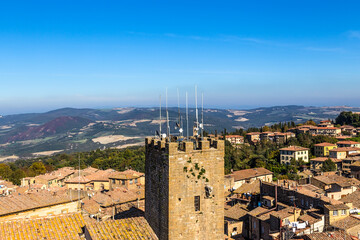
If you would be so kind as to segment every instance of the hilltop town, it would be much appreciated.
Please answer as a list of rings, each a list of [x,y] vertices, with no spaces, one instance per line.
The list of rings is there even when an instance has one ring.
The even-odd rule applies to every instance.
[[[111,168],[100,169],[89,166],[84,168],[64,167],[33,176],[23,177],[19,186],[3,179],[0,184],[0,239],[104,239],[104,235],[111,239],[276,239],[360,239],[360,142],[355,141],[360,134],[360,128],[349,125],[336,126],[332,120],[324,120],[316,124],[313,120],[301,125],[283,124],[282,132],[272,131],[276,126],[245,132],[241,135],[229,134],[210,134],[206,137],[194,136],[188,140],[177,138],[145,138],[145,171],[141,172],[130,169],[119,171]],[[257,148],[270,143],[276,146],[278,164],[294,170],[290,179],[287,175],[277,174],[268,167],[245,167],[241,170],[231,169],[229,173],[224,175],[227,159],[234,156],[228,153],[231,147],[235,152],[250,148]],[[329,142],[311,143],[311,147],[290,144],[304,136],[314,137],[331,140]]]

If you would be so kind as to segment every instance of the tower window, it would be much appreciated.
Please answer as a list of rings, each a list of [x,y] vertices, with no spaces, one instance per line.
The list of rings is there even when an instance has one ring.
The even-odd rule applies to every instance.
[[[195,196],[194,199],[194,203],[195,211],[200,211],[200,196]]]

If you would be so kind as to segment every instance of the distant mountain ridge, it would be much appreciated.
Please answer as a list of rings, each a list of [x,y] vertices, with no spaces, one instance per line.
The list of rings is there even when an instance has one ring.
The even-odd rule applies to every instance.
[[[17,133],[9,132],[11,133],[5,135],[0,139],[0,143],[7,143],[15,141],[21,141],[34,139],[48,137],[56,134],[63,133],[76,129],[81,128],[87,125],[93,121],[84,118],[78,117],[66,116],[62,116],[54,119],[42,125],[38,126],[28,126],[17,129]]]
[[[52,150],[68,152],[93,150],[99,148],[130,146],[142,143],[145,136],[154,135],[159,128],[159,108],[144,108],[86,109],[63,108],[43,113],[33,113],[2,116],[0,120],[0,157],[14,155],[29,157],[35,152],[47,152]],[[224,129],[230,132],[240,128],[259,127],[276,123],[293,121],[298,124],[311,119],[317,122],[327,119],[334,119],[343,111],[351,111],[360,112],[360,108],[340,106],[332,107],[311,107],[291,105],[292,106],[279,106],[240,110],[236,109],[204,109],[204,118],[205,130],[209,132],[220,131]],[[169,111],[171,133],[176,134],[175,124],[178,120],[178,109],[171,107]],[[189,131],[191,132],[195,117],[195,111],[192,107],[189,111]],[[180,108],[184,127],[185,109]],[[165,117],[165,110],[163,109],[161,114]],[[165,129],[165,124],[163,119],[163,129]]]

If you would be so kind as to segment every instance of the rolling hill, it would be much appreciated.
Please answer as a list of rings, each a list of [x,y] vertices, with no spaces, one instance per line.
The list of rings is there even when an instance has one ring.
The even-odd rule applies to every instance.
[[[0,117],[0,159],[6,156],[32,157],[34,153],[41,155],[41,153],[48,154],[53,151],[62,152],[87,151],[99,148],[113,147],[118,148],[141,144],[145,136],[154,135],[159,126],[159,108],[126,108],[104,109],[84,109],[64,108],[42,113],[19,114]],[[280,122],[293,121],[298,124],[310,119],[317,121],[336,118],[343,111],[360,111],[360,108],[344,107],[317,107],[295,106],[275,106],[244,110],[228,109],[204,109],[204,118],[205,128],[207,132],[222,131],[225,127],[229,132],[240,128],[259,127],[265,125],[269,125]],[[178,119],[178,108],[169,108],[170,124],[171,131],[176,132],[175,125]],[[189,109],[189,132],[195,119],[195,109]],[[181,117],[185,120],[185,109],[180,109]],[[165,117],[165,109],[161,113]],[[163,129],[165,129],[165,123],[163,119]]]

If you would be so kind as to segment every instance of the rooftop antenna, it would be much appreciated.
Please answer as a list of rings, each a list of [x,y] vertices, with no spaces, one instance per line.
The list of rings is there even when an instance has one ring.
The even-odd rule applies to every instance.
[[[169,122],[168,107],[168,100],[167,87],[166,90],[166,117],[167,121],[166,119],[167,123],[167,135],[169,138],[169,140],[171,140],[170,137],[170,129]]]
[[[198,136],[199,126],[198,114],[197,101],[197,85],[195,85],[195,100],[196,116],[196,123],[195,121],[196,126],[195,130],[196,132],[196,136]]]
[[[180,103],[179,90],[177,87],[177,92],[178,108],[178,121],[176,125],[177,128],[179,128],[179,134],[181,137],[183,132],[181,119],[180,108]]]
[[[187,139],[189,139],[189,128],[188,124],[189,126],[188,121],[188,94],[186,91],[186,125],[187,135]]]
[[[203,110],[204,110],[203,107],[203,100],[204,94],[202,93],[201,101],[202,105],[201,116],[201,122],[200,126],[201,132],[201,138],[205,137],[204,136],[204,125]]]
[[[159,97],[159,105],[160,103],[159,107],[160,105],[159,109],[160,107],[159,111],[160,109],[159,114],[159,121],[160,119],[159,124],[159,134],[158,134],[161,141],[162,137],[162,118],[161,114],[162,116],[161,109],[161,94]]]

